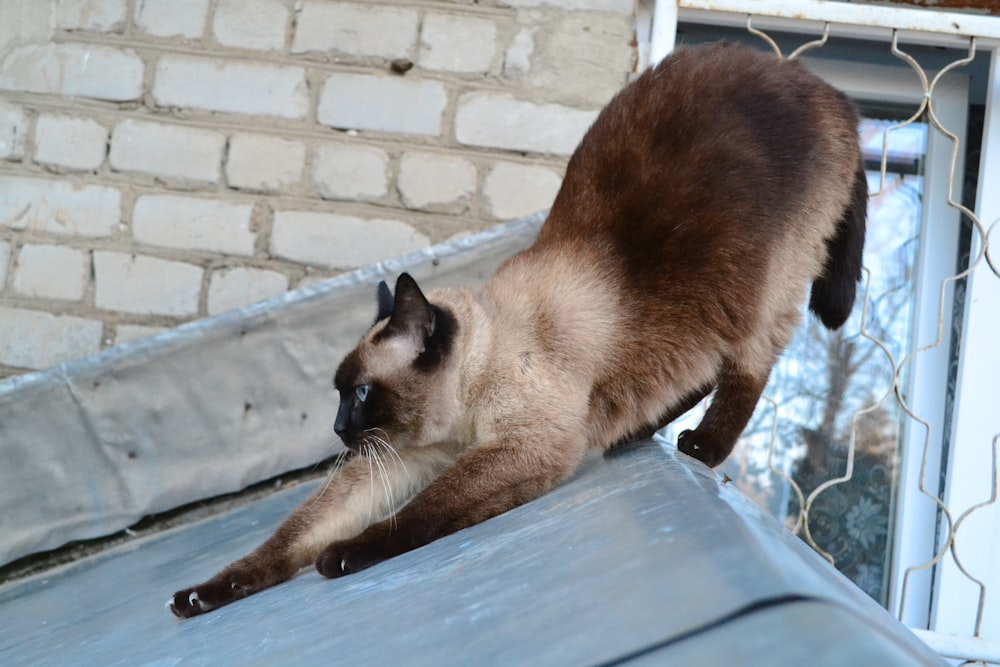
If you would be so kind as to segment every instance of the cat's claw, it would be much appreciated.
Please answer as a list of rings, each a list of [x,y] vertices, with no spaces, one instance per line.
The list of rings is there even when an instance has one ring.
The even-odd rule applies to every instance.
[[[329,578],[336,578],[351,574],[368,568],[393,556],[399,552],[394,550],[388,538],[376,529],[371,533],[366,532],[357,537],[333,543],[326,547],[316,560],[315,565],[318,572],[323,576]]]
[[[179,591],[168,602],[167,607],[172,613],[180,618],[187,618],[205,613],[251,594],[259,589],[247,573],[230,571],[219,575],[197,586]]]

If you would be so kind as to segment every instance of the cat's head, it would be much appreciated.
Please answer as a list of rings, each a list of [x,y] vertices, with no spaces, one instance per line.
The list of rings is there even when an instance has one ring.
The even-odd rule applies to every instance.
[[[378,287],[378,310],[375,322],[356,347],[341,363],[335,375],[334,384],[341,396],[334,429],[348,448],[358,452],[366,444],[377,447],[383,441],[396,448],[429,444],[442,437],[441,412],[445,405],[457,334],[457,319],[447,307],[431,304],[410,275],[403,273],[398,278],[394,296],[384,281]]]

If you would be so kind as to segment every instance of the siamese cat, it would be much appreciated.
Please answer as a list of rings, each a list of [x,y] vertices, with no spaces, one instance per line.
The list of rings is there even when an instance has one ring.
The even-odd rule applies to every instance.
[[[750,418],[774,364],[800,320],[800,307],[810,289],[809,308],[829,329],[840,327],[850,314],[860,278],[866,219],[867,185],[858,143],[858,114],[848,99],[797,64],[736,46],[682,48],[624,88],[598,116],[569,161],[564,181],[534,245],[508,259],[480,291],[437,289],[424,294],[410,275],[400,275],[393,294],[383,282],[378,288],[376,322],[337,368],[334,383],[341,398],[334,429],[354,456],[288,518],[264,544],[202,584],[176,592],[167,605],[179,617],[198,615],[288,579],[310,563],[326,578],[350,574],[526,503],[570,477],[586,453],[650,435],[715,391],[701,424],[679,436],[678,449],[712,467],[724,461]]]

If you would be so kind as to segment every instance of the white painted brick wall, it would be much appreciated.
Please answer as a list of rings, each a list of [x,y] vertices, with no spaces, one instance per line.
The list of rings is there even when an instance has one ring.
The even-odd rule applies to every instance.
[[[30,230],[76,237],[108,237],[117,230],[121,219],[121,194],[117,189],[103,186],[84,186],[68,181],[13,177],[0,174],[0,226],[16,230]]]
[[[11,246],[9,242],[0,240],[0,289],[3,289],[5,285],[11,250]]]
[[[142,325],[120,324],[115,329],[114,345],[120,345],[157,334],[167,330],[165,327]]]
[[[77,317],[63,316],[37,311],[0,307],[0,352],[0,364],[27,369],[40,369],[98,351],[100,347],[103,326],[101,322]]]
[[[108,129],[96,121],[51,114],[42,114],[36,121],[34,139],[35,150],[34,160],[40,163],[81,170],[95,170],[102,164],[108,151]]]
[[[144,64],[134,50],[95,45],[49,43],[44,45],[25,45],[12,50],[0,67],[0,89],[4,90],[86,97],[114,101],[136,100],[143,93]]]
[[[389,158],[385,151],[378,148],[338,143],[327,143],[316,146],[312,172],[312,185],[323,198],[369,201],[379,200],[387,195]]]
[[[429,239],[405,223],[393,220],[363,219],[351,216],[303,211],[276,211],[271,239],[271,253],[277,256],[309,264],[339,268],[353,268],[367,265],[377,261],[411,252],[429,246]]]
[[[7,103],[0,99],[0,159],[21,159],[24,153],[28,121],[26,115],[21,107]]]
[[[129,119],[121,122],[114,129],[109,157],[111,167],[117,171],[132,171],[175,180],[179,182],[206,182],[213,183],[219,180],[221,163],[226,137],[220,133],[208,130]]]
[[[292,46],[292,53],[319,51],[358,56],[371,56],[392,59],[410,55],[417,39],[419,14],[413,9],[385,6],[323,1],[307,1],[302,3],[298,16],[296,32]]]
[[[540,104],[516,99],[507,93],[477,92],[463,95],[459,102],[456,118],[456,138],[462,144],[521,151],[570,155],[596,116],[597,110],[587,111],[556,104]]]
[[[98,308],[129,313],[189,317],[197,315],[203,270],[191,264],[117,252],[96,251],[93,258],[96,284],[95,301]]]
[[[215,10],[213,22],[213,36],[221,45],[258,50],[280,50],[285,46],[286,26],[289,16],[288,3],[281,0],[219,0]]]
[[[142,195],[136,202],[133,214],[133,234],[137,242],[164,247],[208,251],[226,254],[249,256],[253,254],[255,235],[251,229],[253,208],[252,204],[236,204],[217,200],[173,195]]]
[[[531,89],[546,90],[551,100],[579,106],[602,107],[626,81],[625,73],[633,69],[634,55],[631,50],[623,47],[635,38],[634,23],[630,16],[608,13],[579,12],[563,15],[546,22],[535,35],[537,51],[534,55],[535,65],[527,76],[526,83]],[[581,86],[580,81],[587,81],[589,85]]]
[[[534,51],[534,36],[538,27],[523,27],[518,32],[505,52],[503,68],[504,77],[513,78],[526,74],[531,68],[531,58]]]
[[[427,246],[460,233],[550,206],[566,158],[598,109],[627,78],[635,56],[631,0],[0,0],[0,304],[3,309],[44,313],[17,329],[34,341],[50,334],[56,320],[93,333],[79,353],[145,336],[167,326],[234,307],[362,265]],[[51,359],[43,349],[28,347],[0,363],[0,378]],[[0,338],[15,326],[0,313]],[[70,308],[77,319],[55,320]]]
[[[126,16],[126,0],[58,0],[55,19],[57,28],[72,30],[90,30],[103,31],[120,30],[123,26]]]
[[[458,157],[421,152],[407,152],[401,158],[397,186],[404,205],[410,208],[443,212],[460,212],[465,209],[475,193],[477,174],[475,165],[469,160]]]
[[[203,35],[210,0],[135,0],[135,23],[138,28],[148,34],[160,37],[174,37],[197,38]]]
[[[390,75],[344,74],[330,74],[323,87],[318,104],[317,119],[322,123],[336,128],[370,130],[423,135],[440,135],[441,123],[447,100],[446,88],[438,81],[412,80]]]
[[[19,252],[13,282],[13,292],[19,296],[33,298],[44,298],[75,301],[83,300],[89,273],[89,254],[77,249],[53,245],[24,245]]]
[[[631,14],[634,10],[634,0],[500,0],[499,5],[515,7],[538,7],[547,6],[556,7],[568,10],[582,10],[615,12],[625,14]]]
[[[498,163],[485,178],[483,189],[484,197],[490,208],[491,213],[496,219],[505,220],[517,218],[549,208],[558,192],[562,179],[560,175],[549,169],[533,166],[509,163]]]
[[[485,73],[489,71],[494,60],[498,32],[497,25],[493,20],[457,15],[427,13],[424,18],[421,33],[420,66],[429,69],[468,73]]]
[[[226,178],[230,186],[254,191],[274,192],[290,188],[301,180],[307,149],[303,142],[264,135],[250,134],[235,134],[230,139],[226,165]]]
[[[193,108],[233,113],[276,116],[284,118],[304,118],[308,112],[309,98],[304,68],[277,66],[260,63],[232,62],[220,62],[216,59],[184,56],[162,56],[157,64],[153,95],[158,106]]]
[[[212,275],[208,293],[207,308],[208,314],[212,315],[243,307],[284,293],[288,288],[288,278],[281,273],[262,269],[240,267],[215,271]]]

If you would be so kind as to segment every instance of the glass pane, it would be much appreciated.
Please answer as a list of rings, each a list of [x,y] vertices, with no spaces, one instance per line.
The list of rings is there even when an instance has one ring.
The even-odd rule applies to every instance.
[[[720,468],[752,499],[794,528],[801,513],[801,499],[782,474],[793,480],[806,498],[823,483],[848,474],[848,449],[854,432],[855,454],[850,480],[824,488],[809,507],[808,528],[813,539],[841,571],[876,600],[886,603],[897,465],[902,414],[891,392],[894,366],[888,355],[898,361],[909,352],[914,304],[914,272],[916,267],[923,191],[923,167],[927,130],[926,124],[915,124],[889,132],[885,186],[880,190],[883,131],[898,121],[867,119],[862,124],[862,140],[868,171],[870,197],[865,259],[867,285],[862,283],[852,317],[842,329],[832,333],[807,313],[790,346],[773,371],[765,393],[773,402],[762,400],[730,459]],[[666,435],[673,441],[679,431],[696,426],[703,410],[695,410],[673,425]],[[862,325],[866,286],[868,308]]]

